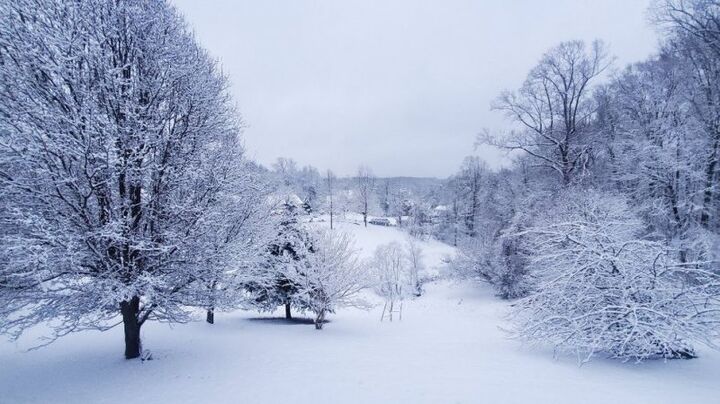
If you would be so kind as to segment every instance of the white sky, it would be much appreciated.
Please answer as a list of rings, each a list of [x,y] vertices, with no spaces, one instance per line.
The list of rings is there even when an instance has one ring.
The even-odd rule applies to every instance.
[[[234,98],[249,126],[244,136],[249,155],[267,166],[280,155],[343,175],[354,174],[360,164],[367,164],[380,176],[430,176],[445,177],[455,172],[465,155],[478,154],[495,166],[504,160],[503,152],[473,149],[474,137],[484,128],[501,129],[510,125],[499,111],[490,111],[489,104],[503,89],[519,88],[527,73],[547,49],[566,39],[605,40],[616,59],[615,68],[643,59],[654,51],[658,36],[647,20],[648,0],[596,0],[422,1],[418,0],[378,1],[173,0],[195,31],[202,44],[221,61],[232,82]]]

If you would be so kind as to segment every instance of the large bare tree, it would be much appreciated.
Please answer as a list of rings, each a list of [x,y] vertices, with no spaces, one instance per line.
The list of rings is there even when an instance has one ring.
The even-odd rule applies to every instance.
[[[540,166],[548,168],[557,173],[563,184],[568,185],[576,174],[587,168],[592,144],[588,138],[592,118],[595,112],[595,104],[591,93],[593,81],[610,65],[602,42],[595,41],[588,47],[581,41],[564,42],[548,51],[531,71],[519,90],[503,92],[493,104],[493,108],[505,112],[510,119],[519,124],[519,128],[502,137],[492,136],[487,133],[479,136],[478,141],[509,150],[519,150],[533,157]]]

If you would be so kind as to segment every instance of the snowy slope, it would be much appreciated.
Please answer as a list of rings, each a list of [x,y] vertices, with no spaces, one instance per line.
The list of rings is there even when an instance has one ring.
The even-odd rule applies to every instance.
[[[719,403],[720,354],[703,350],[699,359],[689,361],[653,362],[638,364],[596,360],[579,368],[574,358],[553,359],[551,353],[525,350],[501,331],[507,302],[498,301],[485,286],[440,281],[427,286],[425,296],[405,304],[402,322],[379,322],[380,310],[340,310],[322,332],[306,324],[289,324],[249,312],[218,314],[215,326],[199,322],[182,325],[148,324],[144,329],[143,342],[156,359],[148,362],[122,360],[122,331],[119,327],[106,333],[86,332],[69,336],[42,350],[22,352],[28,341],[0,344],[0,403],[34,402],[41,403],[189,402],[310,403],[365,402],[414,403]],[[364,255],[370,255],[375,246],[394,240],[402,242],[407,235],[393,228],[342,223],[338,227],[353,233]],[[428,267],[439,269],[442,257],[453,252],[450,246],[434,242],[423,243]]]

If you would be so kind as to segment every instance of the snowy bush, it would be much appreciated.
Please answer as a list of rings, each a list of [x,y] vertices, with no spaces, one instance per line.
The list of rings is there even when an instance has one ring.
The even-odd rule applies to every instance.
[[[497,296],[503,299],[512,299],[526,296],[531,289],[531,278],[527,264],[527,256],[526,245],[522,237],[514,233],[507,234],[503,233],[500,237],[494,238],[485,237],[481,238],[467,238],[458,243],[459,254],[452,261],[453,274],[461,279],[472,279],[489,283],[493,288]],[[511,227],[508,232],[515,228]]]
[[[532,290],[533,282],[531,269],[528,265],[528,258],[530,254],[526,240],[522,236],[517,234],[518,229],[524,228],[522,222],[513,221],[510,227],[503,232],[502,236],[493,241],[492,249],[495,258],[491,263],[493,270],[491,274],[491,282],[495,288],[497,295],[504,299],[512,299],[526,296]]]
[[[535,344],[550,344],[559,351],[575,353],[586,361],[596,354],[607,354],[615,358],[640,360],[654,357],[671,358],[688,358],[696,356],[691,343],[699,341],[711,344],[711,337],[717,335],[718,285],[717,276],[697,265],[677,263],[662,243],[640,238],[644,228],[640,220],[633,215],[623,199],[594,192],[565,193],[564,201],[555,212],[539,217],[536,225],[520,233],[526,237],[531,254],[529,266],[539,280],[534,293],[516,303],[513,313],[518,337]]]
[[[302,307],[312,312],[315,316],[315,329],[322,329],[327,313],[333,313],[337,307],[366,307],[367,303],[359,297],[359,292],[367,287],[369,282],[366,268],[360,260],[354,247],[353,239],[348,234],[331,230],[310,232],[312,252],[307,254],[307,266],[296,265],[287,273],[289,279],[298,287],[293,299]]]

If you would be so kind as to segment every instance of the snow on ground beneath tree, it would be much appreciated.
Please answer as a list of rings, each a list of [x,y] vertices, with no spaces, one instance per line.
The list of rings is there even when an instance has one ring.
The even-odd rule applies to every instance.
[[[181,325],[151,323],[143,327],[143,344],[153,352],[153,361],[125,360],[122,356],[122,328],[104,332],[82,332],[66,337],[43,349],[25,352],[29,339],[0,343],[0,403],[71,403],[162,402],[335,403],[339,402],[486,403],[717,403],[720,374],[720,354],[701,347],[699,359],[684,361],[629,363],[598,359],[579,367],[575,358],[552,358],[552,353],[526,350],[501,330],[508,304],[495,298],[487,286],[443,280],[425,286],[425,295],[405,303],[402,322],[379,322],[381,306],[368,311],[353,309],[339,310],[322,331],[316,331],[311,323],[293,322],[251,312],[218,313],[215,326],[199,322]],[[353,233],[364,256],[369,256],[377,245],[393,241],[404,242],[406,235],[396,228],[339,223],[337,228]],[[442,268],[442,257],[453,252],[451,247],[433,241],[423,242],[428,268]]]

